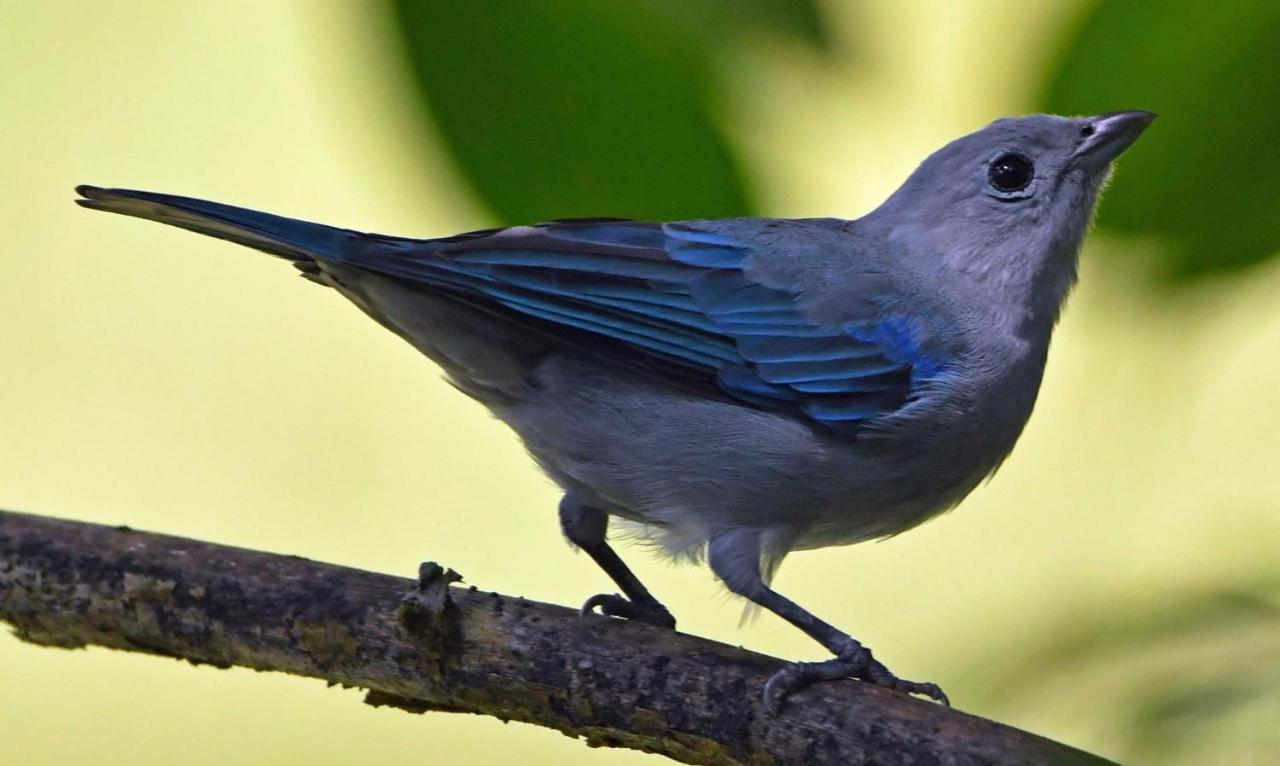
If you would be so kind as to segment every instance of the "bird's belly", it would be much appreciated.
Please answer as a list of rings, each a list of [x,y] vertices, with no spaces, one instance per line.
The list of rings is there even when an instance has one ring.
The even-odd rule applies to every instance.
[[[966,457],[973,452],[964,445],[929,432],[852,439],[778,413],[764,412],[727,401],[701,397],[657,381],[621,374],[585,359],[562,354],[539,370],[537,393],[498,413],[522,438],[530,453],[556,482],[612,514],[645,524],[672,553],[699,545],[718,531],[746,526],[761,528],[795,541],[793,548],[851,543],[901,532],[956,504],[991,468]]]

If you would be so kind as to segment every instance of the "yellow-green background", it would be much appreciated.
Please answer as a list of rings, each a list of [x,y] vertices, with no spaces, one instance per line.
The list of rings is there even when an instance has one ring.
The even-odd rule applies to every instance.
[[[556,492],[503,427],[440,380],[431,364],[341,300],[263,255],[161,226],[94,214],[71,205],[73,184],[86,182],[184,193],[369,230],[429,237],[491,224],[439,142],[423,138],[384,13],[358,2],[7,2],[0,16],[0,507],[132,526],[408,575],[424,557],[455,567],[477,586],[570,605],[608,585],[589,560],[565,549],[555,523]],[[1148,277],[1147,241],[1099,234],[1087,243],[1081,282],[1056,337],[1040,402],[1023,440],[999,475],[953,513],[889,542],[796,555],[781,570],[778,588],[869,643],[900,674],[939,681],[958,706],[1113,757],[1180,763],[1266,763],[1280,748],[1280,637],[1275,608],[1280,572],[1280,262],[1170,290]],[[1031,100],[1054,30],[1081,6],[1077,2],[826,3],[834,30],[858,29],[860,68],[819,67],[807,55],[764,41],[735,67],[733,143],[750,156],[761,209],[773,215],[860,214],[889,192],[927,151]],[[643,763],[653,756],[591,749],[547,730],[458,715],[411,716],[361,705],[359,694],[288,676],[214,670],[136,654],[42,649],[0,634],[0,760],[16,764],[422,763]],[[671,567],[634,549],[628,558],[689,631],[788,657],[818,657],[810,640],[768,615],[747,626],[704,569]]]

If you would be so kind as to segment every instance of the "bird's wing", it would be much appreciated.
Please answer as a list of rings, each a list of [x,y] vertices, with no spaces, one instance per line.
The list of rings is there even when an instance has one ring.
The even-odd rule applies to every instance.
[[[578,339],[590,338],[595,351],[642,354],[660,365],[673,365],[716,386],[734,398],[758,407],[795,412],[817,423],[841,430],[854,429],[903,405],[942,364],[910,319],[892,310],[900,297],[883,273],[841,274],[844,309],[818,306],[813,296],[822,291],[787,273],[804,274],[785,259],[805,256],[804,251],[786,252],[785,244],[753,232],[753,221],[661,224],[592,218],[488,231],[435,240],[379,239],[342,257],[343,262],[405,281],[452,291]]]

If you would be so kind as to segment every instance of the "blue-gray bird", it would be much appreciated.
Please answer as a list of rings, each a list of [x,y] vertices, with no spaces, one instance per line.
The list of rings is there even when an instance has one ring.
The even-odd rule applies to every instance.
[[[372,235],[184,197],[81,185],[82,206],[164,222],[287,258],[307,279],[334,289],[437,363],[456,387],[485,405],[518,434],[535,460],[565,490],[558,513],[566,539],[594,559],[623,593],[591,596],[582,609],[674,628],[675,621],[611,548],[605,536],[611,517],[625,520],[672,556],[701,558],[729,590],[791,622],[836,655],[830,661],[792,664],[770,679],[763,693],[771,707],[809,681],[849,677],[946,702],[937,685],[898,679],[859,642],[770,588],[771,576],[789,551],[855,543],[900,533],[955,505],[1005,460],[1033,410],[1055,321],[1077,274],[1077,254],[1113,161],[1155,118],[1150,112],[1128,111],[1083,118],[1036,115],[997,121],[931,154],[881,206],[858,220],[746,218],[655,223],[615,219],[565,220],[426,240]]]

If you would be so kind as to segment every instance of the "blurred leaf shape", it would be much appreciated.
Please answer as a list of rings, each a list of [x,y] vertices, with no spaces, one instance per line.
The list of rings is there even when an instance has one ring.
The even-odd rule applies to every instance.
[[[1064,614],[1059,623],[1039,636],[1020,636],[1016,651],[1007,646],[983,661],[974,662],[974,687],[990,704],[1006,711],[1064,707],[1073,716],[1090,716],[1122,751],[1109,754],[1126,763],[1194,764],[1211,763],[1267,763],[1280,747],[1280,576],[1264,575],[1252,583],[1189,594],[1165,603],[1136,604],[1122,613],[1094,614],[1083,612]]]
[[[1223,4],[1189,0],[1172,0],[1158,4],[1103,0],[1090,7],[1050,75],[1042,105],[1046,111],[1064,114],[1089,114],[1124,109],[1148,109],[1162,116],[1119,162],[1121,180],[1107,192],[1099,214],[1099,226],[1128,233],[1155,234],[1166,240],[1164,270],[1168,276],[1184,279],[1247,267],[1280,252],[1280,94],[1275,87],[1280,65],[1280,3],[1275,0],[1238,0]]]
[[[743,34],[755,32],[789,38],[817,50],[830,52],[834,46],[816,0],[704,0],[700,2],[688,2],[684,0],[649,0],[653,5],[663,7],[668,14],[687,14],[706,45],[714,47]]]
[[[503,224],[519,224],[564,217],[601,216],[665,219],[748,215],[754,207],[739,159],[723,136],[714,55],[719,46],[743,34],[767,30],[821,50],[827,43],[814,0],[763,0],[684,3],[673,0],[614,4],[589,0],[513,0],[508,2],[392,0],[395,20],[405,44],[406,64],[420,88],[425,116],[433,121],[465,178]]]

